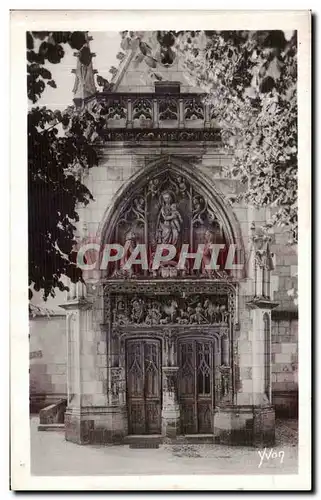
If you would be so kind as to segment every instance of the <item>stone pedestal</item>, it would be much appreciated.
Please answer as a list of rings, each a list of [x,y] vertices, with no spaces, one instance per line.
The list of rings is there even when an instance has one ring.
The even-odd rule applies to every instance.
[[[233,406],[216,409],[214,416],[214,436],[215,442],[222,444],[263,447],[266,446],[273,446],[275,439],[275,416],[274,409],[270,406],[263,407],[247,406]]]
[[[162,436],[170,438],[175,438],[180,432],[180,410],[177,398],[177,380],[178,367],[162,367],[163,375],[163,397],[162,420]]]
[[[112,406],[97,408],[82,408],[79,410],[68,408],[65,414],[65,434],[66,440],[81,444],[85,444],[94,443],[98,444],[115,443],[121,443],[127,434],[127,414],[126,407]]]
[[[122,372],[119,367],[111,367],[111,358],[108,354],[106,333],[102,332],[98,323],[102,323],[100,296],[92,297],[85,295],[85,289],[76,294],[78,287],[71,286],[71,294],[68,301],[62,305],[66,310],[68,374],[68,402],[65,414],[65,434],[66,440],[81,444],[95,443],[100,444],[122,442],[124,437],[128,434],[127,411],[123,388]]]

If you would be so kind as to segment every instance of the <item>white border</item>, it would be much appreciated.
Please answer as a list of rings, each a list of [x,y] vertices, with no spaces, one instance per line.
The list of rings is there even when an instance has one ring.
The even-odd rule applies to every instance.
[[[12,488],[16,490],[214,490],[305,490],[310,488],[311,462],[311,383],[310,368],[311,346],[311,317],[310,312],[311,296],[310,275],[311,235],[310,230],[311,152],[311,98],[310,11],[147,11],[16,11],[11,14],[11,236],[11,419],[13,431],[11,435],[11,460]],[[27,172],[26,168],[27,148],[26,116],[27,112],[25,58],[25,30],[69,30],[71,23],[74,30],[105,31],[167,29],[267,29],[298,30],[299,79],[298,84],[299,124],[299,241],[299,289],[300,293],[299,366],[300,403],[299,442],[299,475],[249,475],[141,476],[125,476],[57,477],[39,477],[30,475],[29,406],[28,306],[27,281],[28,267],[26,250],[27,246]]]

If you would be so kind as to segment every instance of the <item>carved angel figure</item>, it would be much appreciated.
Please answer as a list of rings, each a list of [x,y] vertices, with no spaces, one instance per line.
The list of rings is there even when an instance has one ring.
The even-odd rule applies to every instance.
[[[143,197],[139,196],[133,200],[133,204],[132,209],[133,212],[136,217],[136,220],[140,220],[140,221],[144,222],[145,218],[145,201]]]
[[[204,215],[206,211],[206,205],[203,198],[202,197],[197,195],[193,197],[192,204],[193,223],[198,223],[202,225],[204,224],[204,219],[205,219]]]
[[[136,235],[134,231],[129,231],[126,235],[126,240],[124,246],[124,252],[120,262],[120,268],[121,272],[125,272],[125,274],[132,274],[133,270],[131,267],[129,270],[124,271],[123,269],[126,263],[130,257],[137,245],[137,239]]]
[[[149,180],[148,191],[152,196],[156,196],[158,194],[159,184],[159,179],[157,178],[153,179]]]
[[[185,181],[182,176],[178,176],[177,179],[176,188],[176,192],[182,196],[183,196],[186,194],[187,190],[187,186]]]

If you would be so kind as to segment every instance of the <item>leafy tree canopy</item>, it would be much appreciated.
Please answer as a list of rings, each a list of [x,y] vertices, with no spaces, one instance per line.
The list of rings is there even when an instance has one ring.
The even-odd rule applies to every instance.
[[[226,173],[239,180],[245,187],[244,193],[238,197],[257,207],[268,206],[274,207],[273,222],[286,227],[292,235],[292,242],[297,242],[297,44],[296,31],[286,37],[284,31],[187,31],[153,32],[153,38],[159,42],[155,50],[152,38],[146,43],[141,32],[122,32],[122,48],[126,50],[138,43],[141,53],[140,60],[144,60],[149,69],[149,73],[155,80],[160,78],[155,69],[159,64],[168,65],[178,56],[185,69],[185,74],[193,86],[201,88],[206,94],[206,101],[211,104],[213,114],[221,130],[223,143],[227,151],[232,153],[233,166]]]
[[[51,110],[45,107],[34,106],[28,113],[28,223],[29,245],[29,296],[32,297],[32,290],[43,290],[43,297],[54,296],[56,288],[63,290],[67,289],[61,278],[65,275],[75,281],[81,280],[81,271],[74,263],[73,249],[76,242],[75,237],[76,223],[79,219],[76,208],[81,204],[87,205],[92,198],[91,193],[82,182],[82,175],[89,168],[97,164],[97,155],[92,143],[99,122],[92,114],[85,110],[77,110],[73,105],[63,112]],[[45,90],[46,85],[56,86],[50,71],[45,67],[47,62],[58,64],[64,56],[64,46],[68,44],[79,51],[85,62],[89,64],[88,50],[85,33],[79,32],[27,32],[27,84],[28,98],[35,104]]]

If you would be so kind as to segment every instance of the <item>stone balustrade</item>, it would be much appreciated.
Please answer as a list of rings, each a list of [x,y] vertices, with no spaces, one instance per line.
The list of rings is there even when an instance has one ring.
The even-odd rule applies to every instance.
[[[98,113],[106,122],[106,129],[139,129],[150,130],[161,129],[197,129],[202,130],[207,129],[211,129],[211,141],[215,137],[219,140],[219,130],[215,124],[214,117],[213,107],[205,103],[203,95],[182,93],[176,94],[166,94],[146,93],[142,94],[126,93],[112,93],[102,92],[87,100],[86,103],[87,108]]]

